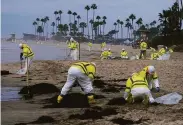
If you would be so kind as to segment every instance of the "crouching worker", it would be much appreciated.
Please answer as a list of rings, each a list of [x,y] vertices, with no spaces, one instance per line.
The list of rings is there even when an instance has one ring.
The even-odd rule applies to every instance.
[[[137,73],[133,73],[131,78],[128,79],[126,83],[126,87],[124,95],[125,100],[129,103],[133,103],[137,101],[142,100],[142,103],[146,105],[150,103],[153,103],[155,101],[151,94],[150,89],[149,91],[147,80],[143,77],[141,76]]]
[[[79,84],[81,88],[87,96],[88,100],[89,105],[90,104],[95,103],[94,97],[92,93],[93,87],[92,88],[92,83],[94,79],[96,71],[96,67],[95,63],[91,62],[92,63],[88,62],[77,62],[79,63],[75,63],[69,68],[68,73],[68,75],[67,80],[61,91],[61,93],[57,98],[57,102],[60,103],[64,97],[75,83],[76,79]]]
[[[128,59],[128,54],[125,50],[124,47],[121,52],[121,58],[124,59]]]

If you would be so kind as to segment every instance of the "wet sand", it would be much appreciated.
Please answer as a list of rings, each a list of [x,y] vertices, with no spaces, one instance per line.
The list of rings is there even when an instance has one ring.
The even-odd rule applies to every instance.
[[[42,122],[47,122],[45,124],[53,124],[68,125],[72,124],[77,125],[99,125],[126,124],[142,124],[140,125],[148,124],[157,125],[161,124],[166,125],[172,124],[179,125],[183,124],[183,101],[176,105],[152,105],[148,107],[138,104],[125,104],[122,98],[126,80],[133,72],[138,71],[145,66],[150,64],[155,65],[159,76],[161,91],[158,93],[152,92],[155,98],[171,92],[178,92],[183,94],[183,79],[182,75],[183,71],[183,53],[173,53],[171,60],[165,61],[137,60],[133,61],[127,60],[109,60],[101,61],[99,60],[100,52],[100,45],[94,45],[92,53],[87,51],[87,44],[81,44],[81,55],[83,60],[88,60],[95,61],[97,65],[97,78],[94,83],[95,94],[103,97],[96,99],[97,103],[90,107],[87,105],[82,105],[86,101],[81,101],[85,98],[81,95],[76,96],[73,100],[67,100],[71,106],[71,107],[64,108],[60,106],[55,105],[55,98],[58,93],[57,92],[50,94],[36,95],[30,100],[23,100],[2,102],[2,124],[13,125],[17,123],[36,124],[44,124]],[[53,84],[60,89],[65,83],[67,76],[67,70],[74,61],[54,60],[55,61],[49,60],[45,61],[41,60],[35,60],[31,66],[30,71],[30,85],[45,83]],[[2,86],[26,86],[26,76],[18,76],[14,74],[10,74],[8,75],[2,76]],[[8,64],[2,64],[2,70],[7,70],[11,73],[15,73],[19,69],[20,65],[19,63],[10,63]],[[122,46],[112,46],[111,49],[114,53],[114,55],[118,56]],[[130,47],[125,47],[130,55],[135,55],[139,50],[134,50]],[[82,92],[79,87],[73,87],[71,94]]]

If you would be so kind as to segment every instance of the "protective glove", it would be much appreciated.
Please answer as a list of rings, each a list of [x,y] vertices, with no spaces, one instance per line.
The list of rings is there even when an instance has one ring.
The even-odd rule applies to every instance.
[[[60,103],[62,100],[63,98],[60,94],[57,98],[57,103]]]
[[[159,86],[158,88],[157,86],[156,91],[159,92],[160,90]]]

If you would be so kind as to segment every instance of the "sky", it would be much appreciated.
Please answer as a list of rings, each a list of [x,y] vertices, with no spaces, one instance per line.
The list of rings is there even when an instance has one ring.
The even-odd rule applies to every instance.
[[[107,21],[106,29],[106,33],[110,30],[114,29],[114,27],[113,23],[118,19],[124,21],[128,18],[131,13],[135,14],[137,18],[141,17],[143,19],[143,23],[146,24],[151,22],[154,20],[158,21],[158,13],[162,12],[163,9],[167,9],[168,8],[172,5],[175,0],[1,0],[1,32],[2,37],[9,37],[11,33],[16,33],[17,38],[18,37],[22,37],[22,33],[34,33],[34,28],[32,24],[33,22],[37,17],[42,18],[46,16],[50,17],[49,25],[51,25],[51,22],[55,21],[54,11],[57,10],[61,10],[63,11],[62,18],[62,22],[64,23],[68,23],[69,19],[67,12],[69,9],[73,12],[77,12],[81,17],[81,21],[86,21],[86,10],[84,10],[85,5],[90,5],[94,3],[97,4],[98,9],[96,11],[96,16],[98,15],[102,17],[105,16],[107,17],[106,23]],[[89,19],[92,19],[92,10],[90,10],[89,13]],[[49,28],[51,31],[51,26]]]

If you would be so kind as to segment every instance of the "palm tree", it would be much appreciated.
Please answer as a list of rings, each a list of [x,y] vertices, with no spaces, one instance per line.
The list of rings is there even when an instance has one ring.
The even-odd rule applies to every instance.
[[[126,28],[127,26],[127,37],[128,39],[130,35],[129,34],[129,30],[131,26],[130,22],[127,21],[125,25]]]
[[[96,4],[93,4],[91,5],[91,9],[93,9],[93,22],[95,22],[95,11],[97,9],[97,5]],[[93,34],[93,29],[92,29],[92,34]],[[93,27],[93,28],[95,28]]]
[[[56,31],[54,31],[55,27],[54,29],[55,25],[55,22],[52,22],[51,24],[52,28],[53,26],[52,33]]]
[[[57,17],[56,20],[56,25],[57,23],[56,30],[57,32],[58,30],[58,26],[60,21],[60,17]]]
[[[103,37],[104,35],[104,30],[105,32],[104,28],[105,30],[106,21],[104,19],[102,23],[103,23]]]
[[[62,21],[61,18],[62,20],[61,16],[63,12],[61,11],[63,10],[59,10],[58,13],[60,17],[60,24],[62,24]]]
[[[38,26],[37,29],[37,33],[39,33],[39,37],[42,32],[43,34],[43,30],[42,26]]]
[[[116,30],[117,22],[116,24],[116,21],[113,25],[115,26],[115,32]],[[116,37],[116,32],[115,34],[115,39]]]
[[[81,19],[80,15],[77,16],[78,21],[77,25],[78,23],[78,27],[79,29],[79,24],[80,24],[79,20]]]
[[[33,25],[35,28],[35,35],[36,37],[36,33],[37,31],[36,32],[37,28],[37,22],[35,21],[34,20]]]
[[[64,24],[63,29],[65,37],[66,35],[67,37],[67,31],[69,31],[69,28],[67,24]]]
[[[88,25],[84,22],[81,22],[80,24],[80,28],[82,28],[82,32],[84,36],[84,30],[87,26]]]
[[[75,16],[77,16],[77,13],[75,12],[73,12],[74,20],[75,22]]]
[[[87,10],[87,22],[88,34],[88,40],[89,38],[89,31],[88,18],[88,13],[90,9],[91,8],[87,5],[86,7],[85,5],[85,10]]]
[[[57,19],[56,21],[57,17],[58,11],[54,11],[55,18],[56,26],[57,28]],[[56,27],[56,31],[57,33],[57,29]]]
[[[49,17],[47,16],[43,19],[45,19],[46,27],[46,36],[48,39],[48,33],[49,35],[48,30],[48,25]]]
[[[131,18],[131,22],[133,28],[133,23],[136,18],[137,17],[133,14],[132,13],[129,17],[130,20]]]
[[[99,20],[102,18],[99,16],[96,17],[97,21],[98,19],[98,24],[100,21]],[[98,34],[96,35],[99,35],[99,24],[97,29],[98,31],[97,30]]]
[[[155,20],[152,22],[154,27],[156,25],[156,21]]]
[[[72,11],[69,10],[67,14],[69,15],[69,29],[71,33],[71,24],[70,26],[71,22],[71,17]]]
[[[44,37],[44,32],[45,22],[46,22],[44,18],[41,19],[42,25],[43,35]]]
[[[37,18],[36,19],[38,25],[39,27],[39,22],[40,20],[41,19]]]
[[[93,21],[95,21],[95,9],[97,9],[97,5],[96,4],[92,4],[91,7],[93,10]]]
[[[123,38],[123,28],[122,27],[124,23],[122,22],[124,21],[120,21],[121,29],[121,38]]]
[[[143,21],[142,18],[139,18],[136,22],[136,23],[138,26],[139,29],[143,23],[141,22]]]
[[[94,23],[92,19],[88,22],[91,24],[92,34],[92,41],[93,39],[93,23]]]
[[[118,39],[119,28],[120,20],[118,18],[117,22],[118,28],[117,37]]]

